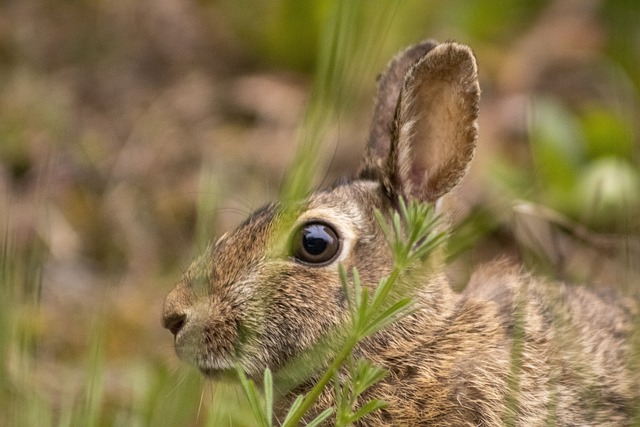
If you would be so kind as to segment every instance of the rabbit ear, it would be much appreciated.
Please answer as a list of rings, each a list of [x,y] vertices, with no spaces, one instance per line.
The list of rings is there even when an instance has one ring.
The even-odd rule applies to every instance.
[[[408,70],[399,96],[390,135],[390,149],[381,174],[382,182],[389,194],[426,201],[435,201],[453,188],[463,178],[474,152],[477,132],[476,125],[480,92],[477,77],[477,66],[472,51],[466,46],[454,43],[444,43],[433,48]]]
[[[406,75],[410,67],[438,44],[435,40],[426,40],[418,44],[410,47],[396,55],[389,63],[385,72],[378,77],[378,91],[365,158],[359,176],[377,177],[376,173],[382,170],[390,151],[391,141],[391,134],[399,95],[405,80]]]

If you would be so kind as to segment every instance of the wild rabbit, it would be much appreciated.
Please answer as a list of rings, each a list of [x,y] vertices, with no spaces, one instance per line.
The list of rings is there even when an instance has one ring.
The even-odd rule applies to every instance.
[[[352,180],[311,195],[285,234],[289,235],[284,251],[273,251],[273,237],[285,224],[279,203],[258,210],[233,232],[223,236],[195,261],[164,303],[163,325],[175,335],[176,354],[214,379],[240,364],[249,377],[259,379],[268,366],[275,374],[297,356],[310,349],[347,318],[348,311],[337,265],[358,269],[363,284],[372,287],[392,271],[392,254],[373,211],[386,213],[398,208],[398,200],[431,202],[436,206],[463,178],[474,153],[480,92],[474,55],[468,47],[455,43],[423,42],[397,55],[380,79],[370,138],[362,167]],[[639,381],[631,372],[632,339],[637,308],[634,301],[610,294],[601,295],[584,288],[540,280],[505,262],[495,262],[478,269],[460,295],[451,289],[442,266],[431,271],[417,286],[417,311],[360,343],[357,353],[388,370],[389,374],[366,393],[389,403],[360,422],[368,426],[494,426],[508,424],[523,426],[554,425],[629,425],[638,410]],[[314,374],[284,398],[285,403],[313,386]],[[333,404],[333,395],[327,390],[317,402],[315,413]]]

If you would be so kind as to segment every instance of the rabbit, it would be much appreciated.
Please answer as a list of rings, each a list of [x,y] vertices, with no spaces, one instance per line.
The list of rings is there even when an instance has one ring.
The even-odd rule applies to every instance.
[[[286,223],[281,204],[271,203],[251,215],[238,229],[221,237],[197,258],[165,300],[162,324],[174,334],[176,354],[213,380],[224,378],[238,364],[250,378],[259,381],[268,366],[277,377],[305,352],[323,352],[319,343],[349,317],[338,266],[358,269],[362,284],[373,289],[392,270],[393,257],[373,211],[387,214],[398,209],[399,200],[431,203],[445,215],[446,201],[467,171],[475,150],[480,93],[475,56],[469,47],[454,42],[438,43],[428,39],[396,55],[378,81],[378,91],[365,158],[353,178],[310,195],[292,222]],[[389,405],[371,413],[357,425],[376,426],[449,426],[630,425],[639,408],[639,380],[632,366],[637,301],[614,292],[598,293],[583,286],[572,286],[534,277],[520,266],[501,259],[476,268],[463,292],[453,292],[441,259],[434,253],[433,266],[416,285],[416,310],[360,343],[354,352],[389,371],[386,377],[366,391],[365,398],[380,398]],[[311,389],[319,372],[310,372],[298,385],[285,392],[277,408],[284,411],[296,396]],[[335,402],[331,390],[324,390],[305,422]],[[289,236],[283,242],[272,237],[280,232]]]

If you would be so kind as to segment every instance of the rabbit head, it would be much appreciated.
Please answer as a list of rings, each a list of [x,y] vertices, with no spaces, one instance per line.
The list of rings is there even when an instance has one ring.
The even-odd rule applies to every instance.
[[[194,261],[179,283],[166,298],[162,324],[175,335],[175,347],[179,357],[196,366],[206,375],[214,377],[239,365],[252,377],[259,377],[266,366],[276,370],[316,344],[345,320],[348,310],[338,268],[341,263],[349,270],[356,266],[364,284],[376,284],[392,270],[392,255],[373,213],[376,208],[385,213],[396,207],[399,198],[435,203],[461,180],[472,157],[475,145],[479,95],[476,64],[472,51],[461,44],[426,41],[404,51],[394,58],[380,79],[369,141],[362,166],[352,180],[314,194],[300,204],[292,220],[282,205],[275,203],[258,210],[234,231],[223,236]],[[430,292],[436,297],[443,283],[439,279]]]

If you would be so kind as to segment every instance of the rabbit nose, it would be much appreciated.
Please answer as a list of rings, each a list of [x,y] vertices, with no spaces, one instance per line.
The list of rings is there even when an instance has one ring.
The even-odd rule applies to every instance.
[[[163,327],[167,329],[175,336],[178,334],[186,322],[186,318],[187,318],[186,314],[182,313],[165,313],[163,316],[162,323]]]
[[[189,308],[191,304],[190,294],[184,284],[180,284],[173,289],[165,299],[162,317],[162,326],[167,329],[170,330],[173,335],[177,335],[188,321]]]

